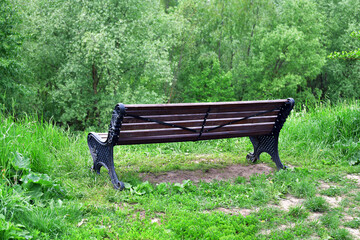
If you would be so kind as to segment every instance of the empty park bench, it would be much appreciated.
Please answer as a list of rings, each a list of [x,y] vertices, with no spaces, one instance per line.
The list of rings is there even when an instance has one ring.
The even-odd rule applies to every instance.
[[[261,153],[265,152],[269,154],[279,170],[286,168],[280,161],[278,150],[278,139],[280,131],[294,105],[294,100],[290,98],[280,100],[248,101],[205,103],[148,104],[136,104],[126,105],[118,103],[113,111],[108,133],[96,133],[92,132],[88,134],[88,144],[93,160],[93,168],[98,174],[103,165],[108,171],[115,189],[124,189],[124,183],[119,181],[114,168],[113,155],[113,146],[118,145],[125,145],[159,143],[194,141],[240,137],[250,137],[255,152],[247,154],[247,159],[253,162],[259,159]]]

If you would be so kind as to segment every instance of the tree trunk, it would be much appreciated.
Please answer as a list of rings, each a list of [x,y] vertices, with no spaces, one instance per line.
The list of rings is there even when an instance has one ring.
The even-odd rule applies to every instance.
[[[98,92],[98,86],[100,78],[99,77],[97,69],[94,63],[92,65],[92,71],[93,89],[93,93],[95,97],[95,99],[93,111],[95,115],[95,117],[98,121],[98,125],[100,128],[101,124],[100,115],[98,107],[97,108],[98,102],[97,96]]]

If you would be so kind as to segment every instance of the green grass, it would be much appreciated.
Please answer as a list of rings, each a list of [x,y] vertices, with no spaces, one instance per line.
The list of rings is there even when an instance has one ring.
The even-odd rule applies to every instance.
[[[253,149],[247,138],[182,143],[160,144],[115,147],[115,166],[120,179],[127,183],[125,191],[115,191],[104,168],[99,176],[90,170],[92,163],[86,141],[87,132],[75,133],[29,116],[18,119],[0,113],[0,239],[207,239],[306,239],[316,237],[323,239],[354,239],[344,227],[358,228],[360,211],[357,207],[360,200],[360,192],[355,181],[344,178],[347,173],[359,173],[360,104],[356,102],[343,103],[331,106],[321,105],[314,108],[294,112],[286,123],[280,135],[279,151],[283,162],[293,167],[285,171],[275,171],[269,174],[255,175],[248,179],[241,177],[231,180],[194,183],[190,181],[175,184],[163,183],[155,185],[141,180],[139,172],[158,173],[171,170],[189,170],[217,168],[239,163],[249,165],[244,156]],[[280,203],[289,197],[302,198],[302,203],[286,210],[280,208]],[[336,208],[327,203],[326,197],[344,198]],[[267,155],[263,154],[261,160],[275,169],[275,165]],[[245,217],[238,213],[242,209],[251,209],[251,214]],[[330,184],[329,188],[320,188],[323,182]],[[321,216],[313,220],[314,211]],[[346,220],[345,215],[351,216],[354,220]]]

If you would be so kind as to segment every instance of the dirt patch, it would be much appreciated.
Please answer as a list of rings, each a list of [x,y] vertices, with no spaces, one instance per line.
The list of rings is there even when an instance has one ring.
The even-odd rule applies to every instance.
[[[355,180],[355,181],[359,186],[360,184],[360,176],[355,174],[350,174],[346,175],[346,178],[351,180]]]
[[[330,205],[332,207],[339,207],[340,202],[342,201],[342,197],[340,196],[336,197],[322,196]]]
[[[139,217],[141,220],[145,219],[146,212],[143,210],[135,210],[137,211],[133,214],[132,215],[133,218],[135,218]]]
[[[312,212],[312,214],[311,212],[308,218],[310,221],[318,221],[320,218],[321,217],[323,216],[323,213]]]
[[[228,209],[229,208],[224,208],[220,207],[220,208],[215,209],[215,211],[219,211],[227,214],[234,215],[239,215],[239,214],[245,217],[251,214],[252,211],[249,209],[234,208]]]
[[[279,207],[284,210],[288,211],[291,208],[300,205],[304,202],[304,199],[297,198],[293,196],[289,195],[287,195],[286,198],[279,201]]]
[[[348,221],[352,221],[354,218],[351,216],[347,214],[346,213],[342,220],[346,222]]]
[[[152,218],[151,221],[151,223],[155,223],[159,225],[161,225],[161,219],[159,218]]]
[[[271,231],[270,229],[261,229],[259,233],[260,237],[262,235],[268,235],[272,232]]]
[[[279,208],[280,210],[284,210],[288,211],[290,208],[301,205],[304,201],[304,199],[297,198],[289,194],[287,194],[284,199],[281,199],[277,205],[269,205],[272,207]]]
[[[233,179],[240,176],[247,178],[254,174],[266,174],[270,173],[273,169],[265,164],[258,164],[246,166],[238,164],[236,165],[232,165],[224,168],[218,169],[210,169],[206,171],[200,170],[191,171],[189,170],[179,170],[160,173],[156,174],[152,173],[144,173],[139,175],[144,181],[148,181],[152,183],[170,182],[171,183],[181,183],[185,180],[189,179],[194,182],[204,181],[205,182],[210,182],[214,180],[224,180]]]
[[[355,239],[360,239],[360,233],[359,229],[348,228],[344,228],[347,229],[354,238]]]
[[[323,181],[319,181],[320,184],[319,189],[322,190],[326,190],[332,187],[337,187],[337,185],[335,184],[331,184]]]

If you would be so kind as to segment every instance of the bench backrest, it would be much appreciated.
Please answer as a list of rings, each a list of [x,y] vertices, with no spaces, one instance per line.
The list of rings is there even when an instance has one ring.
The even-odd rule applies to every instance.
[[[168,104],[141,104],[125,105],[125,113],[122,119],[119,136],[116,144],[121,145],[154,143],[192,141],[225,138],[265,135],[272,132],[276,122],[281,114],[281,108],[290,101],[288,99],[280,100],[256,101],[229,102],[211,103],[190,103]],[[99,134],[102,138],[106,138],[108,134]]]

